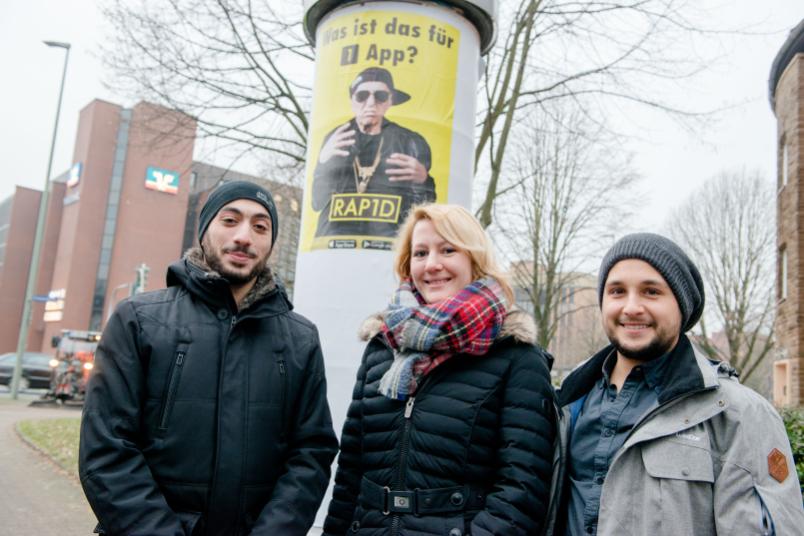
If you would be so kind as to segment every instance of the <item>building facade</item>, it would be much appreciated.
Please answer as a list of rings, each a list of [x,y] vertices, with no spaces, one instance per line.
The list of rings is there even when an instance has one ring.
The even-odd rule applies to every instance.
[[[777,120],[777,285],[777,315],[775,333],[778,350],[773,366],[773,399],[776,406],[799,406],[804,404],[804,191],[804,83],[804,19],[791,33],[774,60],[771,71],[769,89],[771,105]]]
[[[33,249],[33,241],[41,198],[41,192],[27,188],[17,186],[14,194],[0,204],[0,353],[16,351],[30,261]],[[61,178],[52,182],[46,218],[46,226],[40,258],[40,267],[34,294],[38,298],[47,294],[52,276],[55,259],[54,251],[59,227],[65,184]],[[40,301],[34,301],[31,313],[31,321],[26,348],[37,349],[42,346],[45,324],[43,318],[45,304]]]
[[[551,321],[555,329],[547,349],[555,359],[551,373],[558,379],[565,377],[573,368],[609,343],[602,326],[597,290],[597,279],[595,275],[577,272],[558,274],[558,278],[563,282],[555,301],[556,305]],[[529,261],[514,263],[509,269],[509,276],[513,284],[517,306],[534,316],[534,302],[535,294],[529,286],[532,282],[533,263]],[[543,303],[546,299],[542,292],[537,298]]]
[[[139,274],[148,274],[139,290],[164,289],[166,269],[197,241],[197,218],[210,190],[223,181],[246,180],[259,183],[274,193],[280,220],[280,233],[271,258],[281,279],[292,286],[299,227],[300,189],[193,161],[196,126],[194,120],[176,111],[142,102],[129,109],[97,99],[81,110],[71,170],[52,185],[36,295],[47,296],[49,301],[35,304],[27,350],[51,352],[51,340],[64,329],[101,330],[115,306],[135,289]],[[0,320],[0,351],[15,351],[41,192],[18,187],[16,194],[0,204]]]
[[[138,264],[145,264],[156,274],[163,272],[179,252],[189,189],[187,185],[193,154],[195,124],[175,112],[143,102],[130,109],[96,99],[81,111],[75,145],[71,178],[67,183],[53,275],[49,292],[53,299],[44,315],[45,324],[44,343],[48,342],[63,329],[101,329],[109,313],[126,291]]]

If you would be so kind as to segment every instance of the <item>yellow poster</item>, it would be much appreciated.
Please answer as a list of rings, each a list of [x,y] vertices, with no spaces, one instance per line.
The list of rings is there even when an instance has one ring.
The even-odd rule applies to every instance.
[[[390,249],[397,230],[412,205],[430,201],[445,201],[447,196],[460,30],[438,19],[403,11],[369,11],[329,18],[317,31],[317,62],[313,101],[313,113],[308,144],[308,161],[301,250],[334,249]]]

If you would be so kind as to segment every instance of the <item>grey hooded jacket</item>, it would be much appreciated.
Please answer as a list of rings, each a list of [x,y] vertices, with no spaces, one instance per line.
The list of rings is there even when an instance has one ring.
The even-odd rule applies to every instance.
[[[738,382],[731,366],[711,362],[694,350],[683,334],[678,344],[686,346],[674,359],[670,373],[664,378],[658,394],[658,405],[641,418],[612,461],[602,489],[597,530],[599,536],[620,535],[774,535],[801,534],[804,529],[804,511],[802,497],[790,446],[783,424],[777,412],[764,398]],[[547,533],[562,534],[566,507],[566,455],[574,411],[578,411],[585,395],[600,377],[603,361],[613,348],[607,347],[581,365],[566,378],[558,394],[560,413],[560,440],[556,452],[555,462],[559,470],[555,473]]]

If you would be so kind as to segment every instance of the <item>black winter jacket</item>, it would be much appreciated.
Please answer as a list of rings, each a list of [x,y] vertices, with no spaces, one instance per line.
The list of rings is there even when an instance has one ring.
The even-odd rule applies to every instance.
[[[379,381],[391,364],[393,355],[380,336],[373,336],[365,350],[344,429],[333,496],[323,531],[328,535],[513,535],[538,534],[547,510],[555,425],[548,356],[530,342],[533,338],[532,319],[519,311],[508,316],[501,336],[485,356],[456,355],[434,369],[407,403],[391,400],[378,393]]]
[[[226,281],[205,269],[199,250],[191,251],[192,262],[186,258],[169,268],[167,289],[138,295],[122,302],[108,322],[97,350],[95,371],[89,383],[81,430],[79,470],[82,486],[104,532],[117,535],[175,535],[306,534],[327,486],[331,463],[338,449],[327,402],[323,363],[317,332],[310,322],[293,312],[283,290],[274,283],[269,269],[260,276],[238,311]]]

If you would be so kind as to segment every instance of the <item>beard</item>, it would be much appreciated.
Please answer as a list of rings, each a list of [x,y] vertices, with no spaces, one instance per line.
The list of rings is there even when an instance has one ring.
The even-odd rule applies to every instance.
[[[206,237],[204,237],[202,250],[204,253],[204,257],[210,269],[218,273],[232,285],[242,285],[248,283],[256,278],[264,269],[267,261],[267,257],[257,262],[253,268],[247,273],[232,270],[226,267],[212,245],[207,242]],[[249,248],[240,246],[235,246],[221,249],[222,254],[233,252],[240,252],[255,257],[256,255]]]
[[[611,342],[619,354],[627,358],[644,362],[651,361],[667,353],[671,348],[670,343],[666,341],[662,341],[657,338],[653,339],[648,345],[636,349],[623,347],[615,337]]]
[[[610,341],[620,355],[627,358],[643,362],[651,361],[660,357],[670,351],[675,343],[676,337],[660,332],[647,344],[638,348],[631,348],[625,347],[617,337],[613,335],[609,336]]]

